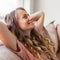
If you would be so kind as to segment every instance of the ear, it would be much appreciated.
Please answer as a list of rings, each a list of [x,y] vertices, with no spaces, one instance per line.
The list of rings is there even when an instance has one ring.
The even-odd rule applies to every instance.
[[[58,47],[58,39],[56,29],[54,23],[54,21],[53,21],[46,26],[46,30],[47,30],[50,37],[55,46],[55,50],[57,53]]]

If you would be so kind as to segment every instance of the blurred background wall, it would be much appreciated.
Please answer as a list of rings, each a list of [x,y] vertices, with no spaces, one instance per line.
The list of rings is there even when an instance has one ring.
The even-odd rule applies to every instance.
[[[45,12],[45,25],[46,25],[50,22],[54,20],[55,20],[55,24],[60,24],[60,0],[34,0],[33,4],[34,2],[33,12],[40,11],[38,10],[43,11]]]
[[[45,15],[45,20],[44,25],[46,25],[50,22],[54,20],[55,20],[55,24],[60,24],[60,0],[0,0],[0,20],[4,20],[3,19],[7,13],[11,12],[13,10],[18,7],[24,7],[28,12],[30,14],[34,13],[38,11],[44,11]]]

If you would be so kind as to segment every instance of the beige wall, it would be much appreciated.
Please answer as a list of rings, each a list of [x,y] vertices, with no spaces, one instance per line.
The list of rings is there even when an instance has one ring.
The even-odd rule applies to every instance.
[[[40,10],[45,12],[45,25],[46,25],[53,20],[55,20],[55,24],[56,24],[60,23],[60,0],[34,0],[34,4],[33,8],[34,6],[33,12],[39,11]]]

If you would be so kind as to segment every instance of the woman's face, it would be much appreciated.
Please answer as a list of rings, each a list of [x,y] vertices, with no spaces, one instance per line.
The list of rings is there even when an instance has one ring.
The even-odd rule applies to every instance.
[[[17,13],[17,17],[18,21],[17,19],[19,27],[23,30],[27,30],[32,29],[34,28],[34,24],[33,24],[29,15],[26,11],[22,10],[18,10]]]

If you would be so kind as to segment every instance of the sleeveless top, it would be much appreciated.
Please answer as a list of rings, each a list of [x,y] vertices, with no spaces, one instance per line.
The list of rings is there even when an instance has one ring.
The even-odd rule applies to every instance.
[[[40,58],[37,58],[27,49],[25,47],[21,42],[17,40],[18,47],[20,48],[20,51],[16,52],[15,50],[14,53],[15,53],[23,60],[58,60],[58,58],[57,58],[55,53],[53,51],[51,52],[51,56],[48,55],[50,54],[49,51],[51,50],[44,51],[44,49],[42,49],[43,51],[43,52],[40,56],[38,53],[39,57]],[[45,44],[49,44],[46,46],[50,46],[47,48],[51,49],[50,48],[54,50],[54,46],[52,42],[49,41],[51,40],[47,41],[47,39],[44,40],[46,41],[43,40]],[[44,45],[43,43],[42,48],[45,48],[44,47]],[[47,35],[44,35],[45,34],[47,33],[43,33],[43,35],[45,36]],[[43,37],[43,38],[44,38],[45,37]],[[47,38],[48,37],[46,37],[46,38]],[[39,43],[39,42],[38,41],[38,43]],[[53,53],[52,54],[52,52],[53,52]],[[54,56],[53,57],[53,55],[54,55]]]
[[[39,58],[37,58],[34,56],[32,56],[34,55],[30,53],[24,46],[21,42],[17,40],[18,46],[20,49],[20,51],[16,52],[17,51],[12,51],[19,56],[22,60],[50,60],[45,56],[47,55],[41,54]]]

